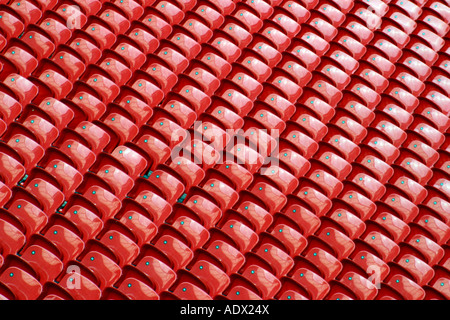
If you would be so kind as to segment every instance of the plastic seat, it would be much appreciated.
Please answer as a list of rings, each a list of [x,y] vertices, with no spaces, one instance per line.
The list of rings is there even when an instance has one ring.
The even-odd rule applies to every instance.
[[[67,264],[67,261],[71,260],[78,256],[84,249],[84,243],[80,237],[77,234],[61,225],[52,225],[45,233],[45,238],[53,243],[58,249],[61,253],[62,257],[62,262]]]
[[[5,78],[3,82],[6,86],[10,88],[17,96],[19,98],[19,102],[23,105],[30,103],[36,96],[38,94],[38,90],[37,86],[27,79],[23,77],[18,74],[12,73]]]
[[[1,115],[4,122],[8,125],[16,119],[22,111],[22,107],[20,103],[14,98],[9,95],[9,94],[2,92],[0,92],[0,98],[2,102],[1,106],[0,107],[0,115]]]
[[[208,52],[204,54],[200,53],[197,58],[200,61],[204,63],[210,67],[215,74],[218,79],[220,80],[224,78],[228,75],[232,68],[231,64],[226,60],[218,55],[212,52]]]
[[[201,289],[197,286],[191,283],[187,282],[182,282],[174,289],[173,294],[178,298],[182,300],[212,300],[212,299],[205,291]]]
[[[59,130],[48,121],[38,116],[32,115],[23,120],[23,125],[36,135],[39,141],[41,146],[46,149],[56,140],[59,135]]]
[[[439,245],[441,245],[445,244],[450,236],[450,230],[448,226],[443,222],[435,217],[428,215],[423,215],[425,216],[421,216],[420,220],[416,221],[419,225],[423,227],[433,235]]]
[[[133,140],[138,133],[138,127],[130,120],[126,117],[120,114],[116,113],[110,113],[107,118],[103,119],[103,123],[116,133],[119,137],[118,144],[122,144],[128,141]]]
[[[433,266],[441,260],[444,255],[444,250],[437,243],[425,236],[420,234],[411,235],[407,238],[405,242],[406,242],[421,252],[425,258],[427,263],[431,266]]]
[[[169,23],[168,23],[163,19],[156,15],[152,13],[148,13],[144,18],[141,18],[141,20],[156,36],[158,40],[167,38],[172,31],[172,28]]]
[[[144,28],[141,26],[135,26],[133,29],[133,25],[132,27],[128,33],[128,36],[133,40],[140,45],[140,47],[144,52],[146,54],[153,53],[159,46],[159,42],[157,38],[155,36],[148,32],[148,29]]]
[[[133,278],[126,278],[121,284],[118,288],[118,291],[125,295],[127,297],[132,300],[159,300],[159,295],[149,286],[143,282],[137,279]]]
[[[342,268],[342,264],[332,255],[324,250],[320,248],[316,247],[309,249],[305,256],[308,260],[319,268],[326,281],[329,281],[333,279],[341,272]]]
[[[324,298],[329,292],[330,288],[329,284],[321,277],[312,271],[308,269],[304,268],[299,268],[292,274],[291,278],[307,291],[309,295],[312,300],[320,300]]]
[[[168,202],[158,195],[150,191],[144,191],[138,194],[135,199],[139,203],[145,208],[146,208],[149,213],[153,219],[151,220],[159,227],[170,214],[172,210],[171,206]]]
[[[77,93],[72,97],[71,101],[77,105],[77,106],[81,108],[86,115],[88,121],[98,120],[106,111],[106,107],[104,103],[99,99],[91,94],[82,89],[77,91]]]
[[[194,265],[190,267],[190,273],[194,275],[199,278],[199,280],[207,286],[209,295],[213,297],[223,292],[229,285],[230,281],[226,273],[213,264],[207,261],[198,259]]]
[[[416,123],[418,124],[413,123],[410,127],[410,130],[412,130],[422,137],[428,142],[431,147],[436,149],[440,147],[444,141],[445,139],[442,133],[441,133],[436,129],[429,125],[425,123]]]
[[[221,230],[235,241],[239,248],[238,249],[242,252],[246,252],[255,246],[259,239],[257,234],[251,229],[247,226],[241,222],[232,218],[220,224],[222,225]]]
[[[379,232],[374,231],[366,234],[363,240],[376,249],[384,261],[389,262],[393,260],[399,253],[400,249],[397,244],[390,239]]]
[[[345,193],[339,195],[339,198],[347,204],[356,211],[356,213],[360,219],[364,221],[368,219],[375,213],[377,206],[371,200],[360,193],[355,191],[345,191]]]
[[[367,27],[365,25],[361,24],[359,18],[355,18],[354,16],[349,16],[351,18],[347,19],[347,23],[345,26],[346,31],[347,31],[354,35],[361,43],[361,44],[366,45],[373,39],[374,35],[372,31]]]
[[[355,293],[358,298],[364,300],[373,300],[378,292],[376,286],[371,282],[365,278],[358,274],[353,272],[348,272],[342,276],[342,283],[351,289],[351,291]]]
[[[166,264],[155,257],[151,256],[144,256],[136,266],[138,270],[142,272],[149,277],[153,284],[154,282],[156,292],[160,293],[170,288],[176,280],[177,276],[175,272]]]
[[[349,175],[351,171],[351,165],[344,159],[338,155],[330,151],[326,151],[320,154],[320,150],[315,156],[317,160],[330,169],[337,179],[341,181]]]
[[[403,191],[407,196],[414,204],[418,204],[422,202],[425,198],[427,194],[427,190],[418,183],[411,179],[404,176],[395,177],[395,176],[391,179],[390,183]]]
[[[381,99],[380,95],[375,91],[362,83],[355,83],[349,90],[357,96],[363,99],[365,102],[368,108],[372,110],[380,103]]]
[[[97,62],[100,59],[101,55],[101,48],[97,47],[95,43],[95,39],[90,39],[91,41],[88,40],[84,38],[79,37],[75,37],[69,45],[72,49],[76,50],[76,51],[83,59],[86,65]]]
[[[32,276],[28,273],[16,267],[10,267],[5,269],[0,277],[0,282],[7,286],[14,294],[17,300],[35,300],[39,296],[42,291],[42,285]]]
[[[184,185],[176,178],[172,175],[168,173],[161,170],[155,170],[149,178],[148,180],[160,189],[164,194],[167,201],[172,204],[177,200],[178,200],[183,193],[184,189]]]
[[[410,279],[404,276],[399,274],[394,276],[389,280],[388,284],[393,288],[399,292],[405,299],[410,300],[421,300],[424,298],[425,294],[424,290],[416,283]]]
[[[69,39],[71,37],[72,33],[68,27],[56,19],[49,17],[40,20],[39,28],[40,27],[51,36],[55,43],[56,44],[61,44],[66,43]]]
[[[376,222],[384,228],[388,230],[393,240],[397,243],[403,241],[410,232],[409,226],[396,216],[386,212],[382,212],[375,217],[371,220]]]
[[[37,207],[31,203],[25,200],[21,199],[17,199],[12,202],[7,210],[16,217],[22,224],[26,230],[25,234],[27,238],[33,234],[38,232],[42,230],[46,224],[48,220],[46,214]]]
[[[406,223],[410,222],[418,215],[419,211],[418,207],[413,203],[409,200],[403,196],[397,193],[389,192],[382,199],[383,202],[394,210],[395,213]]]
[[[96,157],[94,153],[86,146],[72,139],[68,139],[59,147],[59,151],[60,150],[68,155],[73,161],[76,165],[76,169],[81,173],[83,173],[87,171],[95,161]]]
[[[280,281],[272,274],[268,271],[261,267],[256,265],[248,265],[244,270],[242,274],[244,277],[253,283],[257,286],[260,292],[263,299],[267,299],[272,297],[278,292],[281,287]]]
[[[312,212],[301,205],[296,204],[289,205],[283,209],[283,214],[285,215],[294,221],[300,229],[301,229],[302,233],[305,237],[315,233],[315,232],[319,227],[321,223],[319,218]]]
[[[368,275],[374,276],[375,280],[380,282],[384,280],[390,273],[390,269],[387,263],[385,262],[375,253],[364,250],[359,251],[355,250],[353,254],[352,261],[357,265],[363,269]]]
[[[400,105],[403,105],[405,110],[409,112],[411,112],[416,109],[419,104],[419,100],[408,91],[399,86],[394,85],[388,88],[386,92],[387,93],[392,97],[398,101]]]
[[[167,254],[170,258],[173,264],[173,269],[176,270],[183,268],[191,261],[193,257],[193,253],[188,246],[183,243],[179,240],[171,236],[164,235],[159,238],[155,244],[156,247]]]
[[[0,233],[2,237],[2,242],[0,245],[1,255],[6,256],[9,254],[16,254],[22,247],[25,243],[25,236],[18,227],[6,220],[0,218]]]
[[[61,50],[56,53],[52,59],[53,63],[54,62],[66,71],[66,73],[68,76],[68,80],[72,82],[76,81],[81,74],[83,73],[86,68],[84,63],[77,57],[71,52],[69,50],[65,51]]]
[[[151,135],[144,134],[135,144],[142,149],[149,157],[152,161],[152,168],[158,164],[163,163],[170,157],[171,149],[162,141],[155,137]]]
[[[221,209],[214,203],[209,199],[206,198],[199,195],[193,195],[187,199],[185,205],[196,213],[197,217],[198,215],[202,221],[203,226],[208,229],[212,227],[218,222],[222,215]]]
[[[179,174],[183,177],[186,184],[186,191],[188,191],[192,186],[196,186],[203,179],[205,175],[203,170],[196,164],[185,158],[177,157],[173,159],[170,165],[171,168],[178,171]]]
[[[427,264],[423,261],[415,256],[411,254],[406,254],[396,259],[397,264],[405,269],[414,276],[414,280],[416,281],[418,285],[423,286],[428,283],[433,277],[435,273],[433,269]]]
[[[333,228],[327,227],[322,230],[319,234],[318,237],[330,245],[335,251],[338,259],[340,260],[344,258],[349,256],[354,249],[355,245],[351,239],[341,232]]]
[[[354,100],[351,100],[346,103],[343,107],[339,107],[346,111],[346,113],[350,114],[355,117],[355,118],[361,125],[366,126],[371,123],[374,119],[375,115],[371,110],[361,103]]]
[[[301,4],[297,3],[294,1],[286,1],[281,4],[283,8],[292,14],[292,15],[297,21],[300,24],[306,21],[310,16],[311,15],[308,9],[306,8]]]
[[[324,190],[326,194],[329,198],[334,198],[343,190],[343,186],[341,182],[333,176],[327,172],[323,170],[313,170],[306,176],[308,179],[316,184]]]
[[[402,160],[397,162],[399,166],[400,166],[406,171],[410,173],[419,184],[424,185],[431,179],[433,174],[431,170],[423,164],[413,158],[402,156],[397,160]]]
[[[36,272],[39,276],[39,280],[41,284],[45,284],[48,281],[52,281],[60,274],[63,269],[63,264],[55,254],[45,248],[38,245],[30,245],[26,250],[21,253],[21,258],[27,262]]]
[[[421,115],[432,121],[435,126],[436,126],[438,130],[443,131],[448,130],[446,129],[450,126],[448,121],[448,117],[446,116],[442,113],[434,108],[426,106],[424,106],[417,109],[416,108],[416,112]]]
[[[144,63],[146,59],[144,53],[134,46],[133,46],[128,43],[124,42],[119,42],[114,50],[117,54],[124,58],[124,60],[129,63],[127,64],[129,65],[132,72],[133,72],[140,68]]]
[[[0,151],[0,176],[6,185],[11,188],[18,183],[25,173],[25,167],[16,159]]]
[[[191,85],[187,84],[179,87],[178,94],[180,95],[188,101],[193,108],[196,113],[199,114],[205,111],[208,106],[209,106],[211,102],[211,98],[208,96],[201,90]]]
[[[344,116],[340,117],[336,117],[333,121],[333,124],[342,131],[346,133],[351,140],[356,143],[360,143],[365,137],[367,134],[367,130],[361,125],[356,121],[355,121],[351,118]]]
[[[203,186],[203,190],[212,195],[219,202],[220,208],[224,211],[227,209],[232,207],[237,201],[239,197],[237,193],[229,186],[223,182],[216,179],[208,179]]]
[[[337,35],[338,31],[333,24],[319,17],[315,16],[314,18],[310,20],[309,25],[310,26],[314,28],[312,29],[317,29],[326,41],[328,42],[330,41]]]
[[[96,40],[96,41],[99,45],[99,48],[102,50],[111,48],[111,47],[115,42],[117,37],[114,33],[105,27],[99,24],[99,23],[94,22],[87,25],[86,25],[84,29],[86,33]]]
[[[85,14],[82,12],[80,7],[64,3],[59,6],[58,7],[55,11],[61,16],[62,16],[67,23],[68,28],[71,29],[78,28],[82,28],[85,24],[87,22],[87,18]]]
[[[386,191],[386,187],[377,180],[366,174],[361,173],[359,174],[354,175],[351,181],[356,185],[357,185],[362,188],[370,199],[370,200],[375,201],[379,200],[385,193]]]
[[[107,165],[101,167],[96,175],[99,177],[111,186],[114,190],[115,195],[120,199],[123,199],[126,195],[132,188],[134,184],[133,180],[124,172],[113,166]]]
[[[267,206],[272,214],[281,210],[281,209],[286,203],[286,198],[280,191],[268,184],[263,182],[257,182],[250,190],[253,194],[261,199]]]
[[[135,243],[125,235],[115,230],[109,230],[101,237],[100,241],[112,250],[117,257],[119,261],[119,266],[122,267],[127,264],[130,264],[138,256],[139,252],[139,248],[136,243]]]
[[[209,237],[209,233],[207,229],[203,227],[200,223],[188,217],[180,216],[172,223],[173,227],[181,232],[187,239],[189,243],[192,250],[202,247],[208,241]]]
[[[79,205],[73,205],[68,208],[64,215],[68,220],[74,223],[83,235],[83,240],[86,241],[96,236],[102,229],[104,225],[100,217],[91,211]]]
[[[366,226],[363,221],[351,212],[344,209],[335,209],[331,214],[327,215],[346,231],[346,234],[352,239],[359,238],[365,230]]]
[[[275,246],[270,243],[265,243],[260,246],[256,252],[257,256],[266,261],[271,265],[273,272],[274,270],[274,275],[278,277],[285,276],[289,270],[293,267],[294,261],[288,254],[281,249]]]
[[[288,127],[280,136],[293,144],[293,145],[297,147],[303,157],[307,159],[313,156],[317,151],[319,147],[317,142],[296,128],[300,126],[293,126],[290,128]]]
[[[309,187],[302,187],[297,194],[297,196],[308,204],[313,210],[316,215],[321,216],[326,214],[330,209],[332,205],[331,200],[320,192],[313,188]]]
[[[236,285],[229,289],[229,292],[226,297],[230,300],[262,300],[262,298],[256,293],[252,290],[251,290],[246,287],[240,285]]]
[[[256,233],[260,234],[259,233],[266,230],[273,221],[272,217],[269,212],[257,205],[249,201],[243,201],[236,210],[241,213],[241,214],[252,222],[252,224],[255,228]]]
[[[431,90],[426,92],[426,99],[431,102],[438,107],[439,110],[446,114],[450,112],[449,108],[447,107],[448,97],[440,92],[433,90]]]
[[[302,252],[306,248],[307,244],[307,239],[303,235],[293,228],[285,224],[281,223],[280,224],[276,224],[271,232],[271,234],[281,242],[285,247],[288,254],[292,257],[294,257]]]
[[[177,81],[177,75],[171,70],[167,67],[159,63],[151,63],[146,68],[146,72],[157,80],[164,94],[166,94],[173,88]]]
[[[53,98],[48,97],[48,98],[43,99],[41,103],[39,104],[39,108],[43,111],[50,117],[52,122],[59,131],[62,131],[67,125],[73,119],[75,115],[74,111],[70,109],[67,105]]]
[[[31,139],[21,134],[14,134],[9,140],[7,144],[19,153],[23,160],[23,164],[27,170],[28,170],[35,166],[44,155],[44,149],[38,143]]]
[[[18,72],[21,76],[27,77],[35,70],[38,65],[37,59],[31,54],[27,51],[19,47],[15,46],[11,46],[4,54],[2,58],[3,69],[2,71],[6,74],[4,75],[14,72]],[[8,67],[12,70],[8,70],[7,68]]]
[[[273,125],[273,127],[267,128],[271,131],[262,130],[257,127],[249,126],[242,135],[249,140],[250,143],[253,143],[258,152],[264,157],[271,156],[276,147],[276,142],[273,136],[272,131],[277,130],[279,132],[283,130],[284,124],[278,117],[264,110],[258,110],[254,116],[254,118],[265,119],[259,122],[263,124]]]
[[[225,20],[223,15],[221,14],[220,9],[218,11],[213,7],[207,5],[207,4],[203,3],[196,7],[195,13],[202,17],[203,18],[209,23],[209,27],[213,30],[218,28],[223,24],[224,20]]]
[[[93,281],[81,274],[68,273],[59,281],[59,285],[76,300],[96,300],[100,299],[101,291]]]
[[[81,121],[74,130],[74,131],[81,135],[89,144],[89,146],[94,154],[98,155],[110,142],[111,138],[107,132],[95,124],[87,121]]]
[[[129,28],[131,23],[130,22],[127,18],[125,13],[125,16],[121,14],[123,12],[120,12],[113,7],[111,7],[107,6],[98,16],[99,18],[100,16],[103,20],[110,28],[115,34],[122,34],[126,32]]]
[[[145,216],[135,211],[126,211],[120,220],[123,224],[131,230],[136,237],[138,245],[141,246],[149,241],[154,238],[157,232],[157,228],[155,224],[149,219]]]
[[[442,294],[447,298],[449,297],[448,290],[447,292],[446,287],[448,287],[448,279],[447,279],[443,277],[442,278],[436,279],[433,284],[432,287]]]
[[[182,26],[191,33],[200,44],[203,43],[207,42],[213,35],[213,34],[212,30],[198,19],[192,18],[189,15],[187,18],[181,26]]]
[[[5,11],[1,10],[0,13],[2,17],[0,20],[0,27],[5,34],[6,32],[6,36],[7,40],[17,37],[22,33],[25,27],[23,23],[17,18],[13,15]]]
[[[305,58],[308,63],[304,63],[308,66],[311,65],[311,68],[307,68],[311,71],[316,65],[320,63],[320,56],[324,55],[330,48],[330,44],[325,40],[321,37],[312,32],[308,31],[302,34],[301,39],[305,42],[311,45],[315,52],[308,52],[312,51],[303,47],[297,47],[291,52],[295,55],[299,57],[302,62]],[[301,58],[302,53],[306,53],[306,57]]]
[[[93,74],[84,82],[100,95],[102,102],[106,104],[113,101],[118,95],[120,91],[119,87],[112,81],[105,77],[99,74]]]
[[[231,245],[221,240],[215,240],[210,243],[206,249],[209,253],[213,254],[224,266],[227,274],[230,275],[232,274],[241,268],[245,262],[245,258],[243,254],[239,250],[235,248]]]
[[[94,185],[88,188],[85,192],[84,197],[92,202],[98,208],[102,215],[101,217],[103,221],[105,221],[110,218],[114,216],[119,210],[121,206],[120,200],[112,193],[98,186]]]

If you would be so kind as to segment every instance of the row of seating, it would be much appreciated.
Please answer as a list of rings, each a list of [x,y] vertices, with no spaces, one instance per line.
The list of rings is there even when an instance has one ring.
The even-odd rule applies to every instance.
[[[364,150],[358,146],[368,133],[358,127],[359,118],[356,118],[352,109],[355,107],[348,103],[349,107],[338,109],[345,118],[333,116],[333,110],[341,99],[328,94],[334,90],[336,94],[344,89],[349,84],[345,85],[345,80],[338,89],[339,83],[330,84],[335,78],[326,78],[325,71],[320,74],[312,73],[322,59],[318,57],[331,50],[316,51],[320,46],[316,44],[310,48],[310,38],[326,37],[323,31],[314,31],[313,29],[307,33],[300,33],[304,38],[302,51],[311,53],[309,56],[318,58],[310,65],[294,55],[281,55],[279,51],[284,51],[286,44],[299,33],[295,33],[296,28],[288,28],[296,25],[288,19],[287,27],[280,27],[280,25],[268,24],[267,34],[273,34],[269,37],[262,31],[261,47],[256,43],[252,52],[243,50],[248,44],[245,39],[250,39],[243,31],[245,27],[237,22],[233,25],[223,27],[223,38],[217,38],[210,41],[210,46],[202,46],[201,52],[196,57],[203,58],[195,60],[177,48],[170,51],[171,59],[174,59],[174,54],[184,55],[187,62],[178,62],[164,60],[168,71],[173,72],[174,78],[173,87],[177,94],[169,94],[167,101],[165,111],[155,108],[153,104],[145,101],[150,108],[148,110],[154,110],[153,116],[150,114],[148,118],[151,118],[148,126],[140,127],[140,132],[129,127],[120,132],[124,135],[116,140],[116,142],[108,145],[107,141],[103,147],[97,144],[98,148],[91,159],[86,160],[86,153],[80,160],[80,166],[76,165],[79,173],[84,175],[82,179],[84,181],[75,187],[73,185],[64,190],[63,187],[59,187],[60,190],[68,193],[58,201],[42,205],[50,217],[63,202],[65,196],[69,200],[62,211],[69,220],[74,204],[79,205],[82,210],[89,211],[85,208],[89,202],[92,212],[85,216],[96,217],[99,223],[88,222],[85,225],[77,220],[75,229],[80,229],[83,224],[83,236],[78,235],[80,246],[61,258],[65,263],[82,253],[79,250],[82,243],[96,238],[95,243],[107,241],[104,234],[116,229],[110,226],[117,224],[117,219],[121,219],[118,235],[109,235],[114,238],[121,237],[121,240],[129,243],[127,250],[113,249],[113,256],[118,255],[113,260],[119,269],[135,260],[140,246],[156,236],[152,242],[158,247],[158,233],[161,238],[170,235],[164,244],[171,244],[172,247],[185,248],[184,253],[172,254],[165,258],[169,268],[177,272],[174,279],[178,279],[176,284],[171,286],[173,283],[163,290],[157,290],[154,283],[159,281],[152,278],[148,286],[159,293],[170,288],[172,293],[165,292],[161,297],[165,298],[183,297],[189,282],[196,284],[188,289],[191,297],[207,298],[206,291],[212,298],[228,287],[233,288],[224,293],[230,298],[234,293],[238,299],[247,294],[249,297],[255,297],[256,292],[260,298],[272,298],[281,289],[275,280],[267,281],[271,276],[275,279],[287,275],[290,263],[281,267],[283,271],[277,271],[263,262],[268,258],[255,258],[255,262],[248,257],[241,259],[247,261],[247,269],[239,265],[229,269],[234,271],[229,276],[238,270],[240,274],[228,279],[228,276],[218,276],[221,273],[215,269],[226,271],[222,262],[215,260],[207,268],[209,273],[214,270],[215,276],[205,282],[204,273],[196,273],[197,267],[202,270],[205,268],[203,261],[200,266],[198,257],[192,261],[196,261],[197,265],[192,264],[188,269],[195,270],[184,275],[185,270],[195,250],[198,250],[210,239],[226,239],[221,242],[241,251],[241,255],[266,243],[277,243],[272,247],[279,253],[287,257],[300,258],[299,254],[307,247],[312,249],[311,243],[322,249],[328,259],[337,259],[332,268],[336,268],[339,262],[348,257],[352,250],[352,242],[345,233],[350,232],[355,237],[351,239],[363,239],[360,248],[370,248],[375,257],[380,256],[388,262],[394,259],[392,248],[383,249],[383,245],[391,238],[382,226],[386,216],[380,218],[378,222],[372,217],[377,210],[375,203],[386,194],[383,186],[394,172],[399,172],[397,167],[391,170],[396,159],[396,152],[382,156],[389,147],[388,141],[377,148],[378,140],[364,144]],[[303,292],[303,297],[319,299],[327,295],[329,288],[327,282],[333,280],[339,274],[339,268],[330,273],[326,266],[315,270],[310,264],[307,267],[303,263],[301,273],[296,276],[294,272],[281,281],[287,281],[280,293],[280,297],[288,291],[286,297],[294,292]],[[339,196],[342,200],[344,209],[335,215],[349,214],[346,217],[353,222],[357,219],[363,224],[372,218],[370,225],[372,228],[366,229],[366,234],[370,234],[369,229],[381,236],[383,244],[371,243],[368,237],[365,239],[361,236],[364,231],[360,228],[354,231],[351,226],[347,229],[339,231],[343,225],[325,216],[331,207],[331,200]],[[216,166],[215,169],[212,169],[220,158],[213,156],[214,147],[218,152],[225,147],[232,138],[223,130],[244,128],[243,137],[247,142],[241,145],[239,144],[227,150],[239,159]],[[273,153],[276,145],[270,140],[269,143],[262,143],[260,137],[264,135],[264,129],[270,132],[277,128],[281,132],[280,149],[283,148],[278,154],[281,166],[262,168],[263,159]],[[360,106],[358,109],[363,113],[365,107],[370,114],[374,114],[371,110],[378,104],[367,100],[368,93],[373,89],[365,85],[365,94],[360,94],[357,86],[351,92],[344,91],[344,100],[346,96],[352,98],[347,101],[356,100]],[[95,116],[83,123],[82,130],[85,130],[84,124],[102,124],[101,128],[111,137],[111,132],[117,132],[117,127],[113,127],[118,116],[105,110],[109,117]],[[186,140],[187,132],[184,130],[190,128],[198,115],[203,122],[206,119],[211,122],[202,123],[193,129],[206,137],[214,135],[218,141],[213,143],[213,148],[209,147],[203,141],[190,139]],[[35,182],[35,177],[49,174],[43,173],[35,167],[23,185],[28,192],[26,196],[28,200],[34,192],[32,186],[41,185],[42,180],[48,190],[48,183],[44,179]],[[116,274],[103,281],[94,278],[104,273],[104,270],[83,278],[82,283],[89,283],[85,279],[88,279],[102,289],[114,284],[118,277]],[[142,231],[148,233],[136,240],[141,235],[135,235],[141,230],[130,233],[125,221],[148,219],[142,225],[153,225],[150,229],[142,228]],[[356,294],[357,298],[375,298],[376,290],[371,285],[369,290],[356,289],[354,282],[349,282],[343,287],[352,290],[362,290]],[[171,150],[182,142],[181,146],[191,155],[168,161],[169,167],[159,164],[169,160]],[[401,193],[394,188],[395,192],[401,193],[398,196],[399,202],[414,208],[423,201],[423,198],[407,199],[415,195]],[[358,68],[347,67],[337,60],[329,60],[329,66],[351,76]],[[254,9],[260,19],[272,16],[268,13],[272,10],[261,0]],[[299,210],[307,213],[300,218],[292,213],[290,217],[286,217],[288,210],[284,210],[286,203],[296,203]],[[73,143],[88,146],[83,140],[80,144],[79,138],[69,142],[63,139],[58,140],[62,142],[54,144],[64,148],[64,152],[69,152],[73,148]],[[405,211],[391,208],[390,195],[383,200],[392,213],[390,219],[396,219],[395,222],[391,222],[396,228],[398,224],[396,216],[404,214]],[[377,164],[370,168],[365,167],[367,165],[357,166],[360,171],[355,171],[353,161],[359,156],[364,155],[365,162],[370,160]],[[368,272],[360,270],[341,279],[356,278],[365,285],[369,276]],[[228,47],[236,46],[234,50],[227,50],[225,55],[221,50],[218,56],[213,46],[215,42],[219,45],[225,42]],[[191,61],[199,61],[198,66],[190,71],[190,78],[180,76],[183,71],[187,70],[187,64]],[[264,24],[247,25],[247,32],[250,36],[260,30],[264,30]],[[138,219],[126,218],[127,210],[117,214],[127,206],[135,208]],[[322,283],[323,289],[316,295],[314,288],[317,287],[317,275],[325,276]],[[385,133],[380,138],[381,129],[373,131],[371,136],[377,139],[392,139]],[[350,167],[353,183],[342,185],[350,172],[347,173],[340,168]],[[133,154],[135,161],[133,163],[138,165],[129,165],[130,159],[120,160],[120,154]],[[389,125],[389,132],[395,131],[395,124],[392,123],[392,118],[384,117],[390,120],[384,120],[380,125]],[[153,149],[137,148],[138,141],[146,145],[149,140],[154,142]],[[334,296],[344,297],[340,284],[332,288]],[[186,205],[175,205],[176,200],[186,191]],[[408,234],[403,230],[396,239],[397,244],[403,241]],[[177,104],[180,114],[177,118],[174,113],[167,114]],[[421,184],[426,183],[429,173],[418,176]],[[395,141],[393,147],[397,148],[403,144],[402,137]],[[200,167],[195,164],[192,157],[203,159]],[[348,49],[337,54],[345,55],[346,61],[350,58]],[[148,179],[137,177],[151,169]],[[221,279],[219,284],[215,286],[205,287],[205,283],[213,283]],[[250,13],[249,9],[240,11],[237,9],[236,15]],[[441,244],[448,242],[448,233],[441,238]],[[107,291],[112,296],[121,296],[113,289]],[[227,31],[230,27],[240,32],[232,35]],[[180,22],[174,18],[175,20],[167,21],[173,27]],[[166,95],[170,90],[169,87],[159,86]],[[318,115],[317,110],[328,108],[327,113]],[[245,160],[254,157],[259,159],[256,164]],[[305,224],[306,220],[311,219],[314,222],[308,231],[305,231],[311,223]],[[151,290],[143,289],[149,296],[157,297]],[[193,115],[187,120],[182,115],[188,111]],[[159,56],[162,60],[169,50],[162,49],[162,54]],[[76,129],[65,132],[71,137],[75,135]],[[131,280],[120,282],[120,290],[127,290],[123,284]],[[67,222],[53,224],[53,226],[63,224],[66,230],[73,230],[65,225]],[[291,8],[294,2],[284,2],[285,7]],[[154,211],[153,206],[158,202],[159,208],[168,208]],[[408,112],[408,106],[403,105],[403,102],[393,102],[401,105]],[[307,179],[300,179],[300,185],[296,179],[306,174]],[[187,169],[180,169],[181,162],[186,163]],[[219,212],[211,219],[208,212]],[[251,176],[261,169],[261,176],[255,175],[255,179]],[[407,219],[414,219],[414,209],[408,210],[413,212]],[[236,173],[231,175],[228,170],[231,166]],[[194,206],[200,201],[203,203],[203,212],[200,206]],[[240,205],[238,212],[228,210],[234,207],[236,210],[238,204]],[[275,19],[290,17],[285,13]],[[162,224],[164,220],[169,221],[171,227]],[[372,208],[367,211],[367,203],[372,203]],[[296,289],[293,291],[291,287],[293,278]],[[178,140],[172,141],[175,130]],[[75,189],[84,195],[72,194]],[[100,297],[100,292],[93,289],[96,293],[93,296]],[[167,248],[158,254],[164,256],[164,252],[169,252]],[[130,282],[126,285],[128,288],[136,286]],[[98,141],[98,135],[88,141]],[[67,278],[59,282],[68,285]],[[304,101],[298,100],[303,91]],[[224,63],[219,64],[226,67],[216,67],[222,59]],[[21,189],[14,195],[26,193]],[[346,199],[358,198],[356,203]],[[328,239],[331,234],[336,241],[334,242]],[[300,89],[309,82],[308,89]],[[345,244],[343,249],[338,244],[343,241]],[[27,173],[36,163],[27,167]],[[114,248],[114,244],[107,243],[106,246]],[[206,77],[208,80],[203,84],[200,81]],[[405,278],[409,286],[410,275]],[[198,80],[193,76],[202,73]],[[20,179],[19,174],[10,180]],[[211,67],[211,57],[216,64]],[[296,71],[290,72],[294,63]],[[371,72],[377,73],[378,69],[371,69]],[[248,211],[248,207],[255,208],[254,211]],[[264,44],[264,53],[259,53]],[[132,88],[138,91],[139,84]],[[409,247],[402,252],[411,252]],[[356,296],[345,291],[347,296]],[[349,120],[352,127],[352,131],[348,127]],[[175,205],[171,216],[171,205]],[[200,37],[196,43],[203,43]],[[150,74],[150,66],[147,68],[147,74]],[[215,86],[210,86],[210,82],[218,84]],[[251,276],[256,273],[261,275],[257,277]],[[101,223],[112,224],[105,227]],[[219,92],[210,99],[207,97]],[[188,224],[185,215],[190,217]],[[206,95],[200,93],[210,90]],[[200,95],[201,98],[195,98],[195,94]],[[37,198],[41,201],[43,197],[40,195]],[[150,197],[152,200],[149,202],[140,199],[147,200]],[[231,278],[233,283],[230,287],[229,282]],[[169,4],[160,4],[160,6],[169,6]],[[89,84],[89,78],[83,81]],[[144,101],[149,95],[143,95]],[[434,104],[432,109],[438,112]],[[227,118],[218,115],[227,114]],[[414,176],[408,180],[417,180]],[[251,283],[257,283],[256,289]],[[361,87],[361,82],[354,83]],[[308,104],[308,99],[315,98]],[[314,156],[314,161],[307,161]],[[67,243],[60,247],[67,248]],[[304,281],[303,274],[308,274]],[[306,280],[311,275],[313,280]],[[325,90],[315,88],[327,87]],[[145,130],[148,135],[140,133]],[[161,41],[164,37],[162,36],[157,39]],[[107,46],[98,49],[112,48]],[[202,112],[211,104],[205,113]],[[432,148],[435,149],[440,146],[435,145]],[[109,173],[115,174],[113,179]],[[57,184],[53,180],[50,185]],[[115,216],[117,219],[107,220]],[[307,118],[309,125],[305,126]],[[141,140],[136,140],[136,134]],[[164,155],[159,150],[165,150]],[[400,177],[405,174],[400,171]],[[246,273],[245,269],[253,271]],[[143,288],[141,283],[135,283]],[[117,84],[121,81],[114,79]],[[130,198],[125,198],[126,195],[132,196]],[[95,267],[87,268],[92,271]],[[371,123],[367,118],[367,125]],[[257,263],[256,267],[250,263]],[[424,281],[423,284],[427,284],[429,281]],[[167,130],[165,124],[169,123]],[[85,285],[92,288],[96,286]],[[249,189],[250,192],[241,190]],[[219,224],[214,228],[219,219]],[[141,125],[146,122],[143,119]],[[236,162],[244,164],[244,167]],[[307,114],[299,113],[298,110]],[[195,93],[190,95],[184,93]],[[239,55],[241,49],[243,53]]]

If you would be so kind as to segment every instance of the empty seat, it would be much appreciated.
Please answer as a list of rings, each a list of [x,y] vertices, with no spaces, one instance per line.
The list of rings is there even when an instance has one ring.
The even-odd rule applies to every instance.
[[[5,269],[0,277],[0,282],[7,286],[14,294],[17,300],[36,300],[42,291],[42,285],[32,276],[23,270],[16,267],[10,267]]]

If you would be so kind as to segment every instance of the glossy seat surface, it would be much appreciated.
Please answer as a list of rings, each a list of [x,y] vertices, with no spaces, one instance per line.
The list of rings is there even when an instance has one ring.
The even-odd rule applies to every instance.
[[[450,2],[446,0],[298,0],[69,0],[0,0],[0,299],[129,299],[306,300],[449,299],[450,181]]]

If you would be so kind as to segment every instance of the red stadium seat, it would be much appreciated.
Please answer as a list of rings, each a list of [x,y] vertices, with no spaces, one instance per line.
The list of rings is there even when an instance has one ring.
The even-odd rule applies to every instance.
[[[450,1],[377,0],[209,0],[0,0],[0,300],[444,300],[449,299],[450,241],[450,159],[450,42]]]

